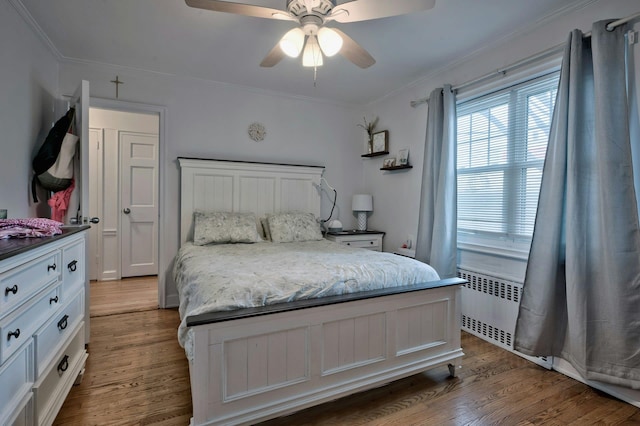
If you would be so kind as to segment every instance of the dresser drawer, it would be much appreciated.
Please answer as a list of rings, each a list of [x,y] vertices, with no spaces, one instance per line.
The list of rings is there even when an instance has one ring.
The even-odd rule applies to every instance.
[[[33,395],[31,391],[25,396],[24,401],[19,405],[17,411],[10,416],[7,421],[0,424],[4,425],[5,424],[13,426],[29,426],[33,425]]]
[[[18,416],[15,410],[21,410],[20,404],[31,392],[31,387],[33,383],[32,362],[33,345],[30,337],[27,343],[18,350],[0,369],[0,396],[0,420]],[[13,424],[12,420],[9,424]]]
[[[377,240],[369,239],[354,239],[352,240],[340,242],[345,245],[347,245],[353,247],[365,248],[370,249],[378,248],[379,244],[378,244]]]
[[[0,274],[0,313],[6,313],[31,297],[51,282],[58,280],[60,276],[61,266],[61,255],[59,250],[55,250],[48,254],[40,257]]]
[[[30,339],[35,332],[60,308],[60,285],[55,285],[36,298],[33,303],[26,304],[11,315],[0,321],[0,364],[4,363],[10,356],[18,350],[23,343]]]
[[[76,327],[83,320],[84,314],[84,290],[81,290],[75,297],[67,302],[63,308],[59,311],[34,335],[35,353],[36,357],[35,370],[35,378],[38,379],[45,369],[52,361],[58,350],[68,341]]]
[[[65,299],[76,289],[83,287],[85,279],[85,243],[84,239],[81,239],[63,248],[62,260],[63,288],[63,295]]]
[[[57,353],[50,367],[36,383],[33,388],[34,394],[35,424],[39,425],[52,423],[55,418],[78,374],[83,367],[87,356],[84,346],[84,321],[78,325],[74,331],[74,336],[67,346]]]
[[[384,233],[380,232],[364,232],[364,233],[349,231],[345,231],[344,233],[334,234],[327,234],[325,238],[347,246],[368,249],[374,251],[382,251],[382,241]]]

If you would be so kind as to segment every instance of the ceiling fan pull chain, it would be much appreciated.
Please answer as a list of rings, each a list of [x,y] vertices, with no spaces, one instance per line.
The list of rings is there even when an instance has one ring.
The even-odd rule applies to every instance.
[[[317,76],[317,65],[314,65],[314,88],[318,86],[316,86]]]

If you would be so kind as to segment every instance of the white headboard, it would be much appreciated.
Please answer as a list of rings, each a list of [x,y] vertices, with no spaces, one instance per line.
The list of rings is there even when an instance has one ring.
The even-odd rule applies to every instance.
[[[215,211],[254,212],[259,218],[271,212],[300,211],[315,213],[316,217],[320,217],[320,180],[325,167],[319,166],[304,166],[217,160],[193,159],[178,157],[181,170],[180,239],[181,244],[192,239],[193,231],[193,213],[195,209]]]

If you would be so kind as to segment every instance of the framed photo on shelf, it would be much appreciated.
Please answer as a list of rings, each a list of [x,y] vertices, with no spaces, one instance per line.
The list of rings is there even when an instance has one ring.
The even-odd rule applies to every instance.
[[[386,158],[383,163],[383,167],[386,168],[391,168],[396,166],[396,158]]]
[[[409,151],[406,147],[405,149],[403,149],[399,150],[398,155],[398,165],[403,166],[404,166],[408,165]]]
[[[372,137],[372,152],[373,154],[381,152],[388,152],[388,146],[389,134],[388,130],[384,130],[373,134]]]

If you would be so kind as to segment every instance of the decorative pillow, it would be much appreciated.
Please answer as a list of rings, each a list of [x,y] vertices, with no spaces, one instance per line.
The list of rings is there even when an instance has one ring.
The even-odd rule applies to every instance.
[[[285,242],[304,241],[321,240],[323,239],[319,224],[316,220],[315,216],[311,213],[294,212],[275,214],[267,216],[268,227],[271,235],[272,242]]]
[[[266,241],[272,241],[269,226],[268,219],[265,217],[260,219],[261,226],[263,231],[263,239]]]
[[[252,243],[261,241],[260,237],[257,231],[255,215],[251,213],[215,212],[196,210],[194,213],[194,245],[205,245],[211,243]]]

